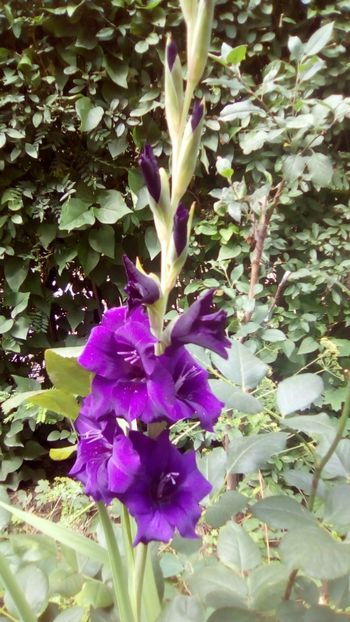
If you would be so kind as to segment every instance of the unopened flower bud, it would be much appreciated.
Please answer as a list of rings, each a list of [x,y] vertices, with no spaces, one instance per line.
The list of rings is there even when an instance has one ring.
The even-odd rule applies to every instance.
[[[178,138],[183,104],[183,79],[181,63],[177,51],[177,47],[175,42],[170,36],[167,41],[166,50],[165,77],[165,110],[169,133],[174,147]]]
[[[168,271],[168,279],[166,287],[169,291],[174,286],[176,279],[182,268],[186,260],[193,216],[195,205],[195,203],[193,203],[190,210],[187,210],[182,202],[180,202],[174,215],[172,236],[167,257]]]
[[[150,206],[153,213],[156,230],[160,241],[167,241],[169,234],[170,212],[170,197],[169,182],[167,174],[165,170],[158,167],[158,163],[155,157],[151,145],[146,145],[139,161],[140,165],[150,197]]]
[[[125,254],[123,257],[123,261],[128,281],[125,290],[128,296],[128,306],[129,312],[135,308],[143,304],[152,304],[160,298],[160,287],[156,280],[155,276],[148,275],[139,270]]]
[[[200,102],[197,99],[194,104],[192,114],[186,126],[177,163],[172,182],[172,201],[173,205],[177,205],[186,191],[193,175],[196,166],[202,130],[204,114],[204,101]]]
[[[188,81],[192,84],[193,88],[198,84],[203,74],[206,65],[210,42],[213,19],[214,14],[215,0],[199,0],[196,19],[193,30],[193,35],[190,44],[189,69],[188,74]]]

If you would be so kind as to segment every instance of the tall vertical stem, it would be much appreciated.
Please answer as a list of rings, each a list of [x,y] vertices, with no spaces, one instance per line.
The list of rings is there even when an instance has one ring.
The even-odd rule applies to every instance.
[[[17,610],[19,616],[22,622],[36,622],[37,618],[31,609],[22,591],[10,569],[6,558],[0,553],[0,575],[3,585],[10,595]]]

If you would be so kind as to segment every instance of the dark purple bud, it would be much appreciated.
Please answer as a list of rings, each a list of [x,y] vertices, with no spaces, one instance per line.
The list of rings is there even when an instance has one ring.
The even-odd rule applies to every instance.
[[[210,349],[225,358],[228,356],[225,348],[229,348],[232,344],[225,334],[226,311],[222,310],[215,311],[212,307],[212,301],[215,290],[211,289],[201,296],[178,318],[173,327],[171,333],[171,345],[182,345],[188,343],[195,344]]]
[[[197,98],[194,103],[192,111],[191,119],[191,123],[192,131],[194,132],[201,120],[203,115],[204,109],[203,103],[199,100]]]
[[[176,57],[178,53],[177,46],[174,39],[171,38],[167,46],[166,54],[169,71],[172,71],[176,58]]]
[[[158,164],[156,159],[154,155],[152,147],[149,145],[145,145],[143,152],[140,157],[139,162],[149,193],[157,204],[159,202],[161,191],[161,183]]]
[[[189,215],[189,213],[182,202],[179,204],[174,217],[173,226],[173,238],[176,251],[178,257],[180,256],[187,244],[187,226]]]
[[[151,304],[160,298],[160,291],[156,282],[150,277],[139,271],[130,259],[125,254],[123,258],[124,265],[128,280],[128,283],[124,289],[128,296],[128,305],[129,313],[133,309],[143,304]]]

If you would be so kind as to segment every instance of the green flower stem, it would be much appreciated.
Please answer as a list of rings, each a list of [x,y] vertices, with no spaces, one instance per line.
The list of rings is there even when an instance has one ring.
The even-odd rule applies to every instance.
[[[134,579],[133,590],[134,610],[135,618],[136,622],[141,622],[141,605],[142,601],[143,587],[146,563],[148,547],[141,542],[136,548],[135,562]],[[155,622],[153,620],[149,622]]]
[[[339,419],[337,431],[335,437],[328,450],[315,469],[311,488],[311,492],[308,504],[308,509],[312,512],[314,505],[316,496],[321,475],[324,468],[336,450],[337,447],[342,438],[350,412],[350,377],[348,381],[346,396],[344,405],[340,419]]]
[[[133,540],[133,536],[129,514],[125,505],[123,503],[122,505],[121,524],[123,536],[124,545],[124,549],[126,554],[127,560],[127,565],[128,569],[134,568],[135,557],[134,554],[134,549],[132,544]]]
[[[161,604],[155,578],[150,552],[150,548],[148,547],[147,555],[145,563],[145,568],[143,580],[143,590],[144,608],[148,622],[155,622],[159,617],[161,610]]]
[[[97,505],[99,516],[104,533],[106,541],[109,558],[111,566],[113,583],[116,602],[120,618],[120,622],[135,622],[135,620],[131,606],[129,597],[128,586],[118,546],[111,521],[105,506],[101,501]]]
[[[191,83],[187,82],[186,87],[184,98],[181,120],[176,148],[174,148],[172,156],[172,179],[174,179],[176,170],[178,163],[178,159],[181,147],[184,132],[189,111],[194,91],[194,87]],[[172,209],[174,213],[178,205],[173,205],[173,199],[172,202]]]
[[[30,607],[21,589],[12,573],[5,557],[0,554],[0,576],[4,586],[9,593],[18,612],[18,614],[22,622],[37,622],[37,618]]]

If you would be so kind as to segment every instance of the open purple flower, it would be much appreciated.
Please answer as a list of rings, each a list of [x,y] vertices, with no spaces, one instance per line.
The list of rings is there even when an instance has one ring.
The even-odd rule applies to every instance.
[[[142,304],[151,304],[158,300],[160,296],[159,286],[154,279],[142,273],[125,254],[123,258],[124,265],[128,280],[128,285],[124,288],[128,296],[128,304],[129,312]]]
[[[208,373],[199,365],[185,348],[169,348],[160,358],[163,365],[171,375],[175,386],[175,396],[173,402],[168,401],[166,411],[167,418],[171,421],[198,418],[204,429],[211,431],[219,416],[224,405],[224,403],[217,399],[210,389],[208,382]]]
[[[130,439],[140,458],[141,466],[139,472],[132,485],[123,493],[117,496],[125,505],[130,513],[136,520],[138,529],[134,544],[141,542],[147,543],[153,540],[170,541],[176,528],[183,537],[192,538],[196,537],[195,527],[201,513],[199,502],[211,491],[211,486],[196,467],[195,452],[191,451],[183,455],[170,443],[167,432],[163,432],[158,438],[154,439],[148,437],[139,432],[130,432]]]
[[[158,163],[154,155],[151,145],[145,145],[143,152],[140,157],[139,162],[145,181],[147,188],[149,193],[156,203],[158,203],[160,198],[161,192],[161,182],[159,170]]]
[[[211,289],[201,296],[177,319],[170,332],[171,344],[175,346],[181,344],[192,343],[212,350],[227,359],[228,355],[225,349],[231,346],[230,340],[225,336],[225,330],[226,312],[223,310],[214,311],[212,308],[212,301],[215,290]]]
[[[76,461],[69,473],[83,483],[86,494],[91,495],[95,501],[102,501],[106,504],[110,503],[117,493],[123,493],[130,485],[140,465],[140,459],[129,438],[123,434],[113,415],[108,414],[102,419],[98,420],[84,414],[84,404],[82,410],[76,422],[76,426],[79,436]]]
[[[118,309],[111,309],[104,314],[101,324],[93,329],[83,352],[78,360],[83,367],[96,374],[92,383],[92,394],[89,398],[91,412],[94,408],[97,417],[107,411],[114,411],[119,417],[123,417],[129,421],[139,418],[147,423],[159,418],[158,412],[162,412],[174,398],[174,384],[170,375],[154,352],[154,345],[157,341],[150,331],[149,320],[143,309],[137,308],[127,318],[125,306]]]
[[[187,225],[188,223],[189,213],[182,202],[180,202],[174,216],[173,227],[173,236],[175,249],[178,257],[179,257],[187,245],[188,239]]]

